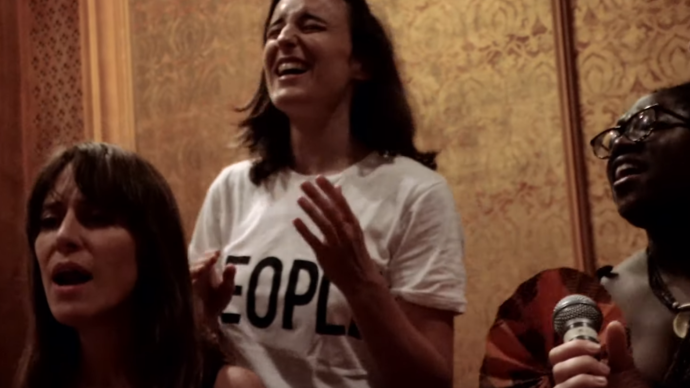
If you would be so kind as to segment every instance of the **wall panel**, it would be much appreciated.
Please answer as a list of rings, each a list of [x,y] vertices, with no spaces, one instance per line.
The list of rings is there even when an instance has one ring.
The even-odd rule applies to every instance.
[[[21,350],[26,322],[23,315],[22,303],[25,284],[24,263],[25,248],[23,230],[24,187],[21,115],[21,72],[20,63],[17,59],[20,52],[19,39],[20,41],[17,0],[0,2],[0,69],[0,345],[0,387],[9,387],[14,374],[16,362]]]
[[[24,232],[25,194],[32,184],[35,174],[46,158],[57,147],[71,144],[84,138],[80,51],[79,0],[7,0],[0,2],[0,222],[0,386],[8,387],[15,373],[17,359],[23,344],[27,321],[23,307],[27,295],[25,270],[26,245]]]
[[[20,17],[25,27],[22,32],[22,46],[25,72],[23,79],[24,104],[23,109],[25,127],[27,175],[31,179],[46,157],[59,147],[75,143],[84,139],[82,79],[79,0],[29,0],[21,2]]]

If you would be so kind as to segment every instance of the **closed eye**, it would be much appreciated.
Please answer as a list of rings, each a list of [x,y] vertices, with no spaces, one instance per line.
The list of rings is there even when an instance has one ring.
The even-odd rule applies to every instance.
[[[279,27],[274,27],[270,29],[269,29],[267,33],[266,34],[266,39],[275,39],[280,34],[281,28]]]
[[[310,24],[306,24],[302,27],[302,31],[309,33],[310,32],[319,32],[325,30],[325,28],[324,26],[313,23],[308,23]]]
[[[113,213],[90,206],[84,206],[83,208],[79,209],[77,215],[80,223],[88,228],[100,228],[112,226],[117,224],[118,219]]]
[[[327,24],[325,20],[313,14],[306,13],[301,16],[299,20],[299,24],[303,31],[321,31],[325,29],[326,24]]]
[[[60,223],[60,219],[56,216],[52,215],[46,215],[41,217],[40,222],[39,221],[40,230],[53,230],[59,227]]]

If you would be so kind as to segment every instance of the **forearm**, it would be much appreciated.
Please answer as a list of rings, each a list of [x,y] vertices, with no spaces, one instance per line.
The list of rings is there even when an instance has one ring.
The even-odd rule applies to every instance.
[[[447,360],[413,325],[385,286],[377,284],[359,288],[354,292],[350,292],[347,297],[359,330],[381,373],[388,384],[397,388],[416,387],[436,387],[440,388],[452,386],[452,360]]]

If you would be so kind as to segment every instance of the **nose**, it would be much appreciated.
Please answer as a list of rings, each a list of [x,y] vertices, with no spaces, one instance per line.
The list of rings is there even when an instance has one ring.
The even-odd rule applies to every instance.
[[[619,155],[627,153],[632,151],[640,145],[638,143],[631,140],[625,135],[622,135],[612,141],[610,152],[610,159],[615,159]]]
[[[295,27],[288,24],[282,29],[277,39],[278,44],[281,49],[291,48],[295,46],[297,42],[297,31]]]
[[[70,209],[64,217],[57,231],[56,238],[56,247],[59,252],[65,255],[78,251],[82,245],[81,238],[82,226],[75,215],[74,210]]]

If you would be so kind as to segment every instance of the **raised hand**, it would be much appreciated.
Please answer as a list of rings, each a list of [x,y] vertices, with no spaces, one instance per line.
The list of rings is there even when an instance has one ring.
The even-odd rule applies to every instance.
[[[216,270],[215,265],[220,257],[220,252],[216,251],[214,252],[208,252],[201,258],[193,262],[190,267],[190,273],[194,290],[201,299],[203,303],[203,312],[206,317],[211,320],[215,320],[227,306],[231,301],[234,290],[234,280],[236,269],[234,265],[227,265],[221,274]]]
[[[347,297],[368,284],[380,285],[385,282],[367,252],[363,232],[359,223],[342,193],[341,189],[334,186],[325,177],[319,177],[315,180],[316,185],[310,182],[303,183],[301,187],[306,196],[299,199],[298,204],[307,214],[319,229],[324,237],[323,241],[313,234],[302,220],[298,218],[293,223],[300,234],[313,250],[325,274]]]

